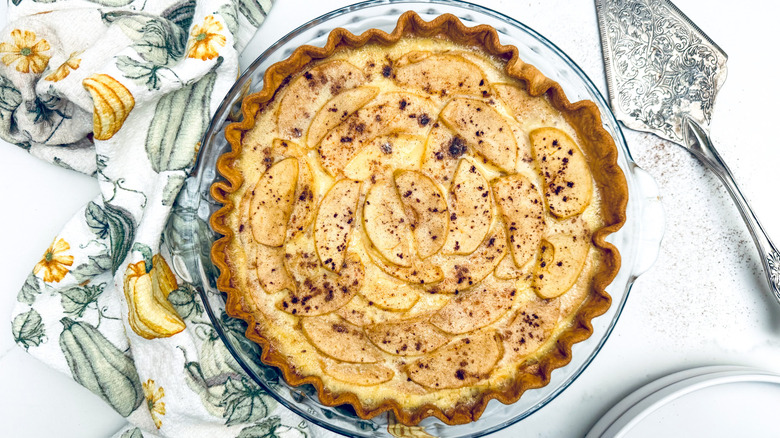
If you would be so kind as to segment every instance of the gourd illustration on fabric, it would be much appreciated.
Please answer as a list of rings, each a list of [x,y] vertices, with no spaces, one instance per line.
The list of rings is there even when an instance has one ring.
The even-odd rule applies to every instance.
[[[172,336],[184,330],[186,324],[178,314],[168,299],[169,294],[178,288],[178,284],[174,275],[164,258],[160,254],[156,254],[152,258],[150,267],[145,260],[129,264],[125,273],[124,286],[124,292],[128,307],[128,322],[135,333],[147,339],[151,339]]]
[[[60,346],[73,376],[76,381],[102,398],[112,406],[122,416],[128,416],[139,406],[144,398],[142,387],[133,360],[118,349],[99,332],[96,328],[85,322],[77,322],[69,318],[64,318],[60,321],[64,327],[59,340]]]

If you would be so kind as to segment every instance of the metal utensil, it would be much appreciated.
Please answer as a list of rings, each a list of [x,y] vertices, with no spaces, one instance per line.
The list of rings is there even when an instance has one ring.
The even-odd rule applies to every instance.
[[[669,0],[595,0],[610,98],[614,114],[629,128],[653,133],[684,147],[715,173],[724,185],[737,206],[759,251],[767,280],[776,299],[780,302],[780,254],[765,232],[736,184],[730,171],[711,142],[708,131],[716,94],[725,81],[727,55],[675,6]]]

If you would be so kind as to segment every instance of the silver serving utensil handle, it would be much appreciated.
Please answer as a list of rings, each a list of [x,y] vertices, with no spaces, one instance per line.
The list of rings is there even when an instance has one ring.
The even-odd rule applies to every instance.
[[[729,169],[713,145],[708,135],[700,125],[689,117],[685,116],[683,123],[683,138],[685,142],[683,146],[716,174],[723,184],[732,198],[746,224],[761,257],[765,274],[771,289],[776,299],[780,302],[780,254],[763,228],[738,187]]]

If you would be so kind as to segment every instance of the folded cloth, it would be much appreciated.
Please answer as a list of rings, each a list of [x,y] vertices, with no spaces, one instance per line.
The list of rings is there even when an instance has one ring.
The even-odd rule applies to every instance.
[[[12,333],[19,345],[97,394],[128,420],[128,427],[116,436],[217,437],[327,436],[284,408],[247,377],[219,339],[193,286],[176,277],[169,266],[170,257],[160,243],[177,195],[192,166],[209,119],[238,75],[238,53],[265,18],[271,0],[107,0],[39,2],[12,0],[9,25],[0,34],[0,137],[50,162],[95,176],[102,194],[82,208],[46,249],[18,295],[18,304],[12,314]]]

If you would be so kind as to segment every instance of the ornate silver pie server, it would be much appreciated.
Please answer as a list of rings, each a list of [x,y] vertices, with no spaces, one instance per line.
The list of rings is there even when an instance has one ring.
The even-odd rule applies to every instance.
[[[676,7],[669,0],[595,0],[611,105],[615,116],[631,129],[650,132],[683,146],[716,174],[724,185],[737,206],[759,251],[767,280],[776,299],[780,302],[780,254],[765,232],[737,186],[730,171],[712,144],[708,131],[716,94],[725,81],[727,55]]]

